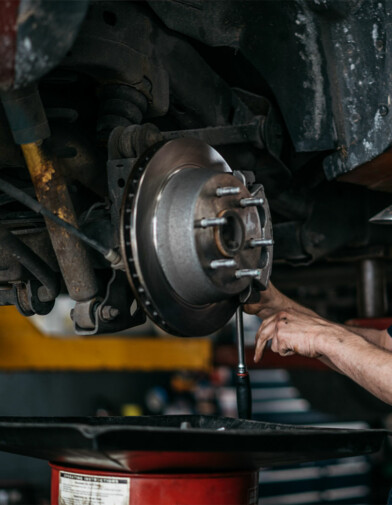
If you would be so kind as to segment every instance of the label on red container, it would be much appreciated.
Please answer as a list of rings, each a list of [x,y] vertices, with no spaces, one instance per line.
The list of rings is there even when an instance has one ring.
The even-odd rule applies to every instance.
[[[129,505],[130,495],[130,478],[124,477],[114,477],[73,473],[61,471],[59,483],[59,505]]]

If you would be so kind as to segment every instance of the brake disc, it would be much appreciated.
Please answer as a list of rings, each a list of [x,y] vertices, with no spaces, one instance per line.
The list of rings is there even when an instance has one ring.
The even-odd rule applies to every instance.
[[[151,319],[166,332],[182,336],[204,336],[220,329],[233,315],[239,303],[239,294],[249,289],[254,280],[261,289],[267,285],[272,264],[272,229],[269,210],[261,185],[248,189],[240,179],[234,176],[230,168],[218,152],[204,142],[189,138],[180,138],[153,147],[136,162],[125,188],[121,214],[121,234],[122,252],[128,278],[137,298]]]

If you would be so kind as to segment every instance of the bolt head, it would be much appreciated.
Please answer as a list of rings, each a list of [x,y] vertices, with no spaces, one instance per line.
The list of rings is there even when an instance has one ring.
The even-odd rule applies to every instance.
[[[384,117],[389,113],[389,110],[387,106],[385,105],[380,105],[379,108],[379,114]]]
[[[103,320],[108,321],[115,319],[119,314],[119,309],[116,308],[111,306],[104,306],[102,309],[101,313],[102,317]]]

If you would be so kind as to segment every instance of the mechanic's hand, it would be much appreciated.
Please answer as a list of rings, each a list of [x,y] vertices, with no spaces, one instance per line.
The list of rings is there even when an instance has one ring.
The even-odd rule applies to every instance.
[[[289,310],[280,311],[264,320],[259,329],[256,336],[256,347],[254,361],[259,362],[268,341],[271,340],[271,350],[283,356],[288,356],[296,353],[306,357],[317,358],[321,357],[320,346],[320,340],[325,337],[326,332],[331,333],[335,333],[335,325],[315,315],[311,315],[294,309],[287,309]]]
[[[244,307],[244,311],[249,314],[255,314],[264,319],[274,314],[278,311],[286,308],[288,299],[270,282],[266,290],[260,292],[260,298],[258,302],[253,304],[246,304]]]

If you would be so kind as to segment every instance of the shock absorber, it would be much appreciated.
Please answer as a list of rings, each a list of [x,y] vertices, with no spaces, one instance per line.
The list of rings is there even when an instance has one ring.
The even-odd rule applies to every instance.
[[[101,103],[100,106],[100,115],[97,126],[98,137],[107,139],[110,133],[115,127],[122,126],[126,127],[135,124],[140,124],[147,110],[148,105],[148,101],[146,97],[142,92],[135,88],[127,85],[113,84],[106,84],[100,88],[99,95]]]
[[[21,146],[28,169],[30,173],[38,200],[48,209],[64,220],[77,227],[77,219],[64,178],[56,166],[56,160],[48,148],[48,143],[46,139],[50,136],[50,132],[46,117],[38,91],[35,86],[28,89],[13,91],[2,94],[3,105],[16,143]],[[57,259],[69,294],[75,301],[82,302],[93,299],[97,293],[98,289],[95,276],[88,253],[81,241],[76,237],[47,219],[46,224]]]

